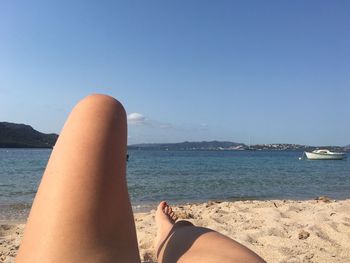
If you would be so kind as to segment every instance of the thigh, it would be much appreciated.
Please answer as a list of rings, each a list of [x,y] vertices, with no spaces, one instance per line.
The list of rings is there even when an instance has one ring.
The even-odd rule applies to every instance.
[[[41,182],[30,213],[22,242],[16,262],[83,262],[139,262],[139,258],[134,221],[126,184],[126,145],[127,135],[126,114],[121,104],[113,98],[103,95],[93,95],[84,99],[74,108],[67,121],[52,152],[51,156]]]

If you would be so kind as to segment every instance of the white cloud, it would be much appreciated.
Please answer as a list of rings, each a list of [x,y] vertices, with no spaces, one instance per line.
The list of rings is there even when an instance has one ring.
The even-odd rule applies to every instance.
[[[131,113],[127,115],[128,124],[131,125],[139,125],[150,128],[166,129],[173,128],[173,125],[169,123],[163,122],[161,122],[147,118],[143,115],[140,113],[138,113],[134,112],[136,113]]]
[[[128,140],[129,144],[141,143],[162,142],[178,142],[188,140],[192,141],[205,140],[209,140],[214,136],[211,136],[210,126],[206,123],[188,123],[176,124],[164,121],[160,121],[156,120],[146,117],[140,113],[131,113],[127,115],[129,127],[128,130],[129,135]]]
[[[134,112],[136,113],[131,113],[127,115],[127,119],[129,124],[141,124],[145,123],[146,119],[142,114],[138,113]]]

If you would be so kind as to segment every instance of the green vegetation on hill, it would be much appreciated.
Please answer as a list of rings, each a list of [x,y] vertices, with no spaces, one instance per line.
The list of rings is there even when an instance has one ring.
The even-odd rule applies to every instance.
[[[56,142],[58,135],[56,134],[45,134],[35,130],[31,126],[23,124],[19,124],[6,122],[0,122],[0,148],[52,148]]]

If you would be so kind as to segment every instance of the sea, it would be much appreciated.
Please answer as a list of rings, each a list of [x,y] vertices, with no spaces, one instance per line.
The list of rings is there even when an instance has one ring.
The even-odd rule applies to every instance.
[[[319,196],[327,196],[333,199],[345,199],[350,198],[350,156],[344,160],[332,161],[322,161],[298,160],[303,152],[291,151],[169,151],[147,150],[130,150],[127,165],[127,177],[129,193],[134,211],[146,211],[152,209],[161,200],[166,200],[173,204],[193,203],[220,200],[252,200],[285,199],[301,200],[314,199]],[[0,149],[0,220],[25,220],[29,211],[51,151],[50,149]]]

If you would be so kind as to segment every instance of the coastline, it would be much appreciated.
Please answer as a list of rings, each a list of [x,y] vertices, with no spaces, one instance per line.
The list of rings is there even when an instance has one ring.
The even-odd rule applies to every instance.
[[[268,262],[350,262],[350,199],[342,200],[330,200],[325,198],[318,200],[307,200],[303,201],[293,200],[274,200],[260,201],[254,200],[230,202],[226,201],[211,201],[204,203],[178,205],[174,206],[174,210],[180,219],[188,220],[196,225],[211,228],[236,240],[248,247],[260,255]],[[156,233],[156,228],[154,220],[154,210],[149,212],[135,213],[135,217],[141,260],[145,262],[155,262],[153,243]],[[18,222],[11,221],[0,223],[0,262],[14,262],[14,257],[18,249],[25,225]]]

